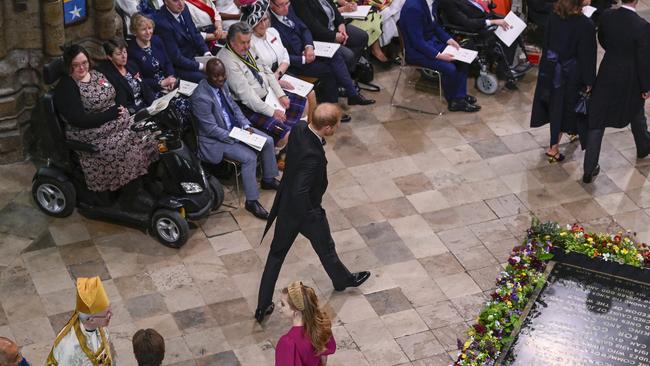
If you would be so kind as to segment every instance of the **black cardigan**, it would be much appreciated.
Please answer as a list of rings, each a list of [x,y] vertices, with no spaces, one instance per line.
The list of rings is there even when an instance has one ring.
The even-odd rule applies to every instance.
[[[130,113],[135,113],[135,96],[131,87],[126,79],[118,70],[111,61],[101,61],[97,68],[97,69],[103,73],[116,90],[116,103],[126,107]],[[139,81],[141,94],[144,104],[142,107],[147,107],[154,101],[154,94],[147,84],[143,80],[138,66],[134,63],[129,62],[126,66],[127,71],[133,76],[140,74],[141,81]]]
[[[96,128],[118,117],[118,108],[117,104],[103,112],[93,113],[86,113],[83,106],[78,85],[69,75],[64,75],[59,81],[54,90],[54,105],[59,114],[64,118],[66,122],[75,127],[82,129]]]

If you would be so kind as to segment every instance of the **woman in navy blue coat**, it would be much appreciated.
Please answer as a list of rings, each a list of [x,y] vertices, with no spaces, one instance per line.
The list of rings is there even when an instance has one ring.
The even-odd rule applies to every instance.
[[[139,68],[143,81],[155,94],[155,98],[159,98],[166,91],[170,91],[176,88],[178,79],[175,76],[175,71],[171,61],[167,55],[162,40],[153,34],[154,24],[153,20],[141,14],[137,13],[131,17],[130,28],[135,37],[128,42],[128,52],[129,62],[134,63]],[[189,98],[180,95],[174,98],[173,103],[183,119],[183,121],[188,121],[190,110]]]
[[[595,28],[591,20],[582,14],[581,9],[589,1],[579,0],[559,0],[549,18],[547,25],[542,57],[539,67],[538,79],[532,106],[531,127],[540,127],[550,122],[550,143],[546,152],[549,162],[563,161],[564,157],[559,150],[559,143],[562,133],[579,134],[584,149],[586,130],[586,120],[574,111],[580,91],[589,92],[594,84],[596,75],[596,54],[597,50]]]

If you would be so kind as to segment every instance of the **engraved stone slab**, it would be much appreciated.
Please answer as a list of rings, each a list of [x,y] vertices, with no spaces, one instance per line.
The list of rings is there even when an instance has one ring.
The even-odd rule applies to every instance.
[[[557,263],[551,272],[546,286],[534,304],[505,360],[504,365],[548,366],[587,365],[601,365],[605,366],[630,365],[650,366],[650,286],[645,284],[565,264]]]

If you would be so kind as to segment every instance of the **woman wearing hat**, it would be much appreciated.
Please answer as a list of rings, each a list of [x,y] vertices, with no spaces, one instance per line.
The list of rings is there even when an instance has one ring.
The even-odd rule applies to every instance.
[[[288,81],[280,80],[290,66],[290,59],[288,51],[284,46],[277,30],[270,26],[270,20],[268,8],[270,4],[265,0],[260,0],[252,5],[242,7],[242,21],[247,23],[253,28],[253,34],[251,40],[251,51],[255,57],[258,63],[268,66],[274,73],[276,79],[285,91],[291,91],[293,87]],[[312,90],[307,96],[307,108],[308,122],[311,121],[312,114],[317,104],[315,92]]]
[[[334,353],[336,349],[336,343],[331,331],[331,320],[327,314],[320,309],[317,296],[313,288],[303,285],[302,282],[296,281],[283,290],[279,308],[282,314],[293,319],[293,325],[289,332],[281,337],[278,342],[275,355],[276,365],[291,366],[324,366],[327,362],[327,356]]]

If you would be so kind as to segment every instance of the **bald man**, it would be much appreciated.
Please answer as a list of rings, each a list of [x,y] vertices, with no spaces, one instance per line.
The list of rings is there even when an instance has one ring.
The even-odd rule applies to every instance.
[[[331,234],[325,211],[322,207],[322,198],[327,188],[327,161],[324,148],[326,137],[332,136],[340,125],[342,113],[337,104],[323,103],[315,109],[311,123],[300,122],[295,125],[289,138],[285,169],[264,233],[268,231],[277,216],[277,221],[272,242],[261,281],[258,298],[258,306],[254,316],[260,324],[274,309],[272,298],[276,282],[284,260],[298,233],[303,234],[311,243],[329,277],[336,291],[342,291],[348,287],[357,287],[367,280],[371,274],[367,271],[351,273],[339,259]]]
[[[28,366],[30,365],[22,355],[16,343],[9,339],[5,337],[0,337],[0,366]]]
[[[267,135],[251,126],[239,107],[232,98],[226,82],[226,72],[223,64],[217,57],[208,61],[206,68],[206,74],[207,78],[201,81],[191,96],[192,112],[197,122],[198,150],[198,155],[201,160],[215,164],[220,163],[225,158],[240,162],[243,187],[246,198],[245,209],[260,219],[268,218],[268,213],[258,200],[260,195],[257,187],[256,172],[258,155],[252,148],[230,137],[229,133],[235,126],[262,136],[267,139],[260,154],[263,175],[261,185],[261,189],[277,190],[279,183],[276,179],[279,173],[275,156],[273,139]]]

